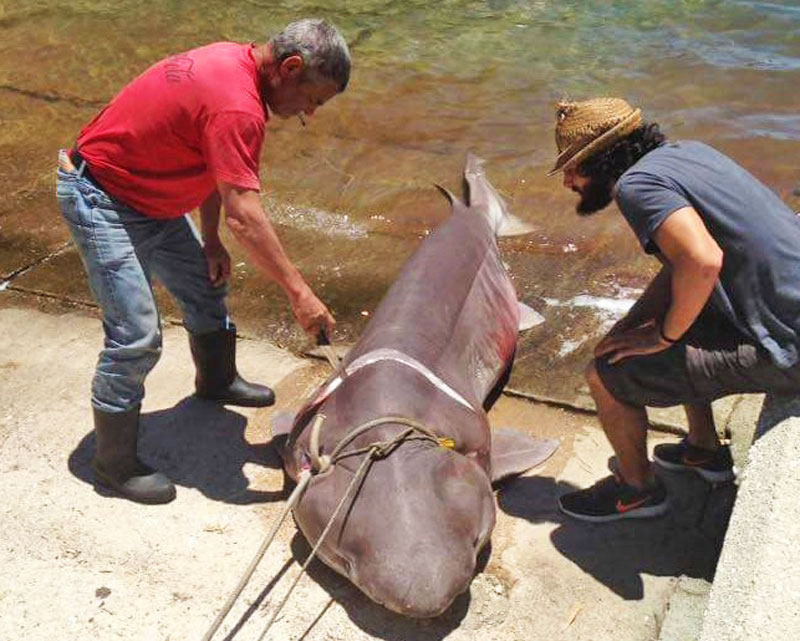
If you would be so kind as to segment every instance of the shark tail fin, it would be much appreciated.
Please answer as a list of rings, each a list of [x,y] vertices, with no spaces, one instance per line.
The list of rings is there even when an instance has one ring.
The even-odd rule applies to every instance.
[[[505,202],[488,180],[483,167],[485,161],[469,152],[464,173],[464,184],[465,199],[470,207],[483,207],[487,219],[496,236],[511,236],[520,235],[532,232],[534,228],[511,214]]]

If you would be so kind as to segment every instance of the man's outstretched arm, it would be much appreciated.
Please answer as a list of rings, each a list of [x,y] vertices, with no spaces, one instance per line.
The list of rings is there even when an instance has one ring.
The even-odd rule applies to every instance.
[[[261,202],[258,192],[238,187],[220,181],[218,188],[226,215],[226,222],[233,235],[244,248],[250,258],[264,274],[278,283],[287,295],[297,321],[304,330],[315,337],[322,328],[330,334],[336,322],[327,308],[316,296],[287,255]]]

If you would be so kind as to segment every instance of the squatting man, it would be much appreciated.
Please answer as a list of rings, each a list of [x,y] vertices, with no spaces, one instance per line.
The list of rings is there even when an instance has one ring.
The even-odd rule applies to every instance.
[[[598,344],[585,374],[604,430],[617,456],[618,472],[587,489],[566,494],[558,500],[562,512],[587,522],[659,516],[668,508],[666,491],[650,465],[646,449],[647,407],[684,406],[688,419],[689,435],[679,444],[661,444],[654,449],[655,464],[669,470],[690,471],[713,483],[733,479],[733,466],[729,449],[718,441],[710,402],[731,393],[798,392],[800,380],[800,220],[779,197],[731,159],[707,145],[694,141],[668,141],[655,123],[644,122],[641,110],[618,98],[599,98],[580,102],[564,102],[557,106],[556,133],[558,156],[551,175],[562,171],[564,187],[579,193],[578,214],[590,215],[606,207],[614,199],[645,252],[656,255],[663,266],[633,307]]]

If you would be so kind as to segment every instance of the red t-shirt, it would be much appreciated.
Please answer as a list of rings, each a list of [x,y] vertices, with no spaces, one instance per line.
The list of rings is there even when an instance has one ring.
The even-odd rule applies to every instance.
[[[215,43],[166,58],[152,66],[129,84],[81,131],[77,143],[81,154],[90,166],[94,176],[109,194],[147,216],[158,218],[173,218],[193,210],[210,195],[219,180],[252,190],[260,190],[258,167],[268,114],[260,96],[258,76],[251,45],[232,43]]]

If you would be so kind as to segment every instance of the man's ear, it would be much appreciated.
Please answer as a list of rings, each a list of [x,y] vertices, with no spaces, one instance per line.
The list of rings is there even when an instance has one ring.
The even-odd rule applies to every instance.
[[[295,80],[299,79],[303,72],[304,68],[304,59],[298,54],[294,54],[282,60],[279,67],[279,73],[282,79],[288,79]]]

